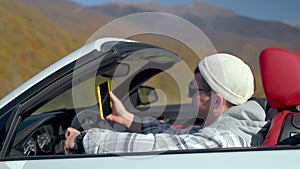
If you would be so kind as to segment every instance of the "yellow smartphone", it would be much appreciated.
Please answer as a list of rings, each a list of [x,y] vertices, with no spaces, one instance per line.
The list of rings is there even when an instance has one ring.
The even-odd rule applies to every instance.
[[[96,90],[97,94],[98,104],[100,114],[100,118],[104,120],[110,113],[111,115],[112,109],[112,103],[110,99],[109,93],[111,90],[110,82],[108,81],[106,81],[98,85]]]

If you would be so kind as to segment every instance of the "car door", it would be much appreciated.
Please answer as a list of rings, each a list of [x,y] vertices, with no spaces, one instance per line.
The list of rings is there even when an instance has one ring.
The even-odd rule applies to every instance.
[[[281,148],[265,148],[252,150],[248,149],[211,150],[202,150],[188,151],[174,152],[166,154],[139,154],[103,156],[104,155],[91,155],[62,157],[50,158],[36,158],[6,161],[1,161],[0,164],[1,169],[20,169],[51,168],[64,168],[80,169],[88,167],[99,168],[141,168],[150,169],[154,167],[163,168],[176,168],[174,169],[200,167],[216,169],[221,168],[227,169],[238,168],[250,169],[257,168],[268,167],[276,169],[298,166],[298,158],[300,153],[299,149]],[[273,160],[277,158],[277,162]],[[278,160],[279,156],[281,160]]]

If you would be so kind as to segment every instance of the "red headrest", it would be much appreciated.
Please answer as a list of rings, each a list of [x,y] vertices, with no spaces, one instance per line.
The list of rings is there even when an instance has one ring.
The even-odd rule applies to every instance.
[[[285,49],[275,48],[267,48],[261,52],[260,57],[260,66],[261,76],[265,93],[268,101],[272,107],[278,109],[285,108],[289,106],[293,106],[300,105],[300,54]]]

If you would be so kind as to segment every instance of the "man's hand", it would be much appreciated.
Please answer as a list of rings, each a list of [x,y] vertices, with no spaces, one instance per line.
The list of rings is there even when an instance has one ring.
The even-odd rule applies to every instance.
[[[80,133],[79,131],[73,128],[69,127],[66,131],[65,136],[66,139],[64,145],[65,152],[67,155],[71,154],[71,151],[70,150],[74,148],[75,144],[74,145],[74,140]]]
[[[128,129],[131,126],[134,118],[134,115],[126,110],[121,101],[111,92],[109,93],[112,103],[112,112],[111,114],[107,116],[107,120],[109,120],[116,123],[121,124],[127,127]]]

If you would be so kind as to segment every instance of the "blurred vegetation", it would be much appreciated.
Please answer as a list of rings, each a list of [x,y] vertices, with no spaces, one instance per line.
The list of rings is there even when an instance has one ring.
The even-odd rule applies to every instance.
[[[82,45],[84,41],[84,39],[76,34],[66,30],[58,26],[54,22],[34,11],[34,10],[23,5],[19,1],[13,0],[0,0],[0,31],[1,35],[0,44],[0,56],[1,60],[0,65],[1,82],[0,97],[2,97],[24,82],[25,81],[65,55],[69,53]]]
[[[2,60],[0,63],[1,86],[0,91],[0,98],[4,96],[21,84],[51,64],[75,50],[84,44],[90,35],[106,23],[114,19],[115,15],[104,14],[64,0],[51,0],[47,1],[35,0],[0,0],[0,30],[1,34],[0,47],[0,56]],[[218,52],[227,52],[238,56],[248,64],[252,69],[256,78],[257,86],[257,91],[254,96],[260,97],[264,97],[260,76],[258,58],[260,52],[267,47],[280,47],[299,52],[298,44],[283,40],[279,41],[271,38],[263,38],[259,36],[250,36],[242,34],[248,31],[237,34],[225,30],[217,30],[213,28],[201,27],[201,21],[209,22],[197,17],[186,17],[184,18],[188,19],[202,30],[212,42]],[[213,51],[207,51],[203,50],[202,56],[197,56],[191,49],[180,42],[171,38],[160,35],[145,34],[129,37],[132,39],[160,46],[168,49],[178,54],[184,61],[193,70],[198,63],[201,57],[209,55]],[[172,88],[168,83],[171,77],[159,77],[155,80],[159,87],[173,93],[172,98],[179,97],[175,93],[177,87]],[[256,26],[254,21],[251,27],[256,28],[263,28],[263,22],[259,22]],[[220,24],[226,24],[226,18],[220,18]],[[273,30],[274,24],[268,23],[270,32]],[[238,26],[242,20],[237,20],[232,27]],[[279,35],[284,35],[284,29],[280,29]],[[122,28],[118,31],[125,31],[132,28]],[[137,8],[131,8],[139,11],[144,10]],[[204,11],[196,10],[200,13]],[[286,39],[291,38],[288,35]],[[198,48],[202,48],[199,44]]]

